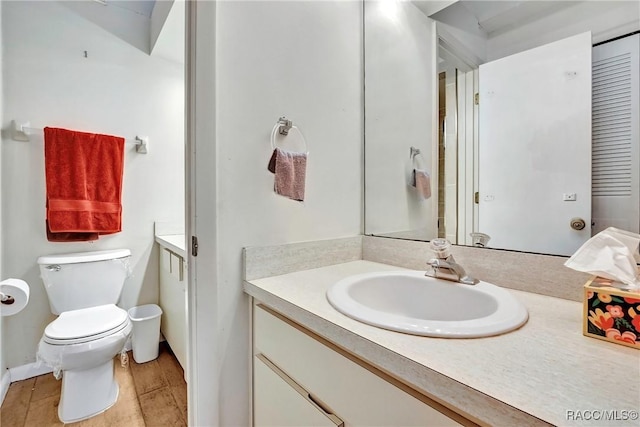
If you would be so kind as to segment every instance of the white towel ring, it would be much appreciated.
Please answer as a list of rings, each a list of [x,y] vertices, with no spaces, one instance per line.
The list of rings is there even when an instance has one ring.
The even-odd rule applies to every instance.
[[[275,139],[278,129],[284,125],[285,124],[279,122],[277,123],[276,123],[272,130],[271,135],[270,141],[271,143],[271,148],[274,149],[276,148]],[[304,146],[304,152],[308,153],[308,147],[305,139],[302,133],[298,128],[297,126],[291,126],[290,130],[289,131],[293,130],[297,131]]]

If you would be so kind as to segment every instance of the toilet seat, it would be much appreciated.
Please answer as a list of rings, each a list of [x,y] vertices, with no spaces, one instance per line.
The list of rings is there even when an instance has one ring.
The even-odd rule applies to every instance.
[[[96,340],[116,333],[126,328],[129,324],[128,315],[126,311],[112,304],[108,304],[99,306],[64,312],[55,320],[46,327],[43,338],[44,342],[55,345],[63,345],[78,344]]]

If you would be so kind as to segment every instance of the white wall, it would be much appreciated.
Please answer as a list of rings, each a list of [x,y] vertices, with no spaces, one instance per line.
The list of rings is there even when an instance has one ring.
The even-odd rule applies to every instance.
[[[45,201],[43,139],[42,133],[36,131],[30,142],[16,142],[3,135],[2,146],[2,211],[3,277],[17,277],[27,281],[31,288],[31,299],[27,309],[8,319],[3,343],[11,342],[6,354],[6,365],[13,367],[34,361],[38,342],[47,323],[53,319],[39,275],[36,259],[38,255],[126,247],[132,250],[133,275],[126,283],[120,305],[125,308],[140,304],[157,302],[157,251],[154,247],[153,221],[184,221],[183,69],[181,65],[147,55],[56,2],[38,2],[3,2],[4,59],[4,129],[12,118],[29,119],[33,127],[55,126],[92,132],[121,135],[130,140],[139,134],[150,137],[150,151],[148,155],[137,154],[133,145],[126,146],[123,188],[123,232],[101,237],[96,243],[47,243],[45,231]],[[83,50],[89,53],[84,59]]]
[[[489,61],[585,32],[591,31],[593,36],[593,44],[636,31],[640,29],[640,1],[584,1],[570,7],[565,8],[549,16],[489,38],[487,42],[487,60]]]
[[[151,20],[152,24],[152,50],[151,54],[162,57],[166,59],[184,64],[185,32],[185,0],[173,0],[169,1],[162,1],[155,4]],[[163,21],[158,15],[162,15],[168,12]],[[166,12],[167,6],[171,8]]]
[[[2,402],[6,393],[5,386],[9,379],[6,362],[6,349],[7,347],[5,339],[6,335],[4,318],[0,316],[0,405]],[[2,49],[0,49],[0,99],[2,101],[3,93],[3,70],[4,66]],[[0,48],[2,45],[2,19],[3,3],[0,1]],[[2,196],[2,188],[1,186],[2,178],[0,173],[0,225],[2,218],[2,207],[3,203]],[[3,252],[1,243],[4,235],[3,231],[0,226],[0,260]],[[4,113],[4,107],[0,101],[0,123],[3,123]],[[1,261],[0,263],[0,279],[4,279]],[[0,171],[2,170],[1,165],[2,153],[0,149]]]
[[[225,426],[250,425],[250,371],[249,299],[242,291],[242,248],[248,246],[278,244],[359,235],[362,229],[362,96],[362,5],[358,2],[259,2],[221,2],[217,3],[216,44],[217,235],[218,255],[217,306],[198,310],[217,310],[217,330],[209,332],[217,349],[215,360],[197,373],[201,381],[218,381],[220,415],[218,420],[196,420],[201,424],[217,424]],[[266,170],[271,153],[269,139],[272,128],[280,115],[289,116],[305,135],[309,151],[305,202],[299,203],[273,194],[273,175]],[[198,395],[199,405],[207,405],[207,396]],[[200,282],[197,286],[211,286]]]
[[[173,0],[156,2],[152,10],[150,20],[149,35],[150,51],[152,52],[156,49],[156,44],[164,32],[163,29],[173,9],[175,1]],[[184,15],[182,25],[184,28]]]
[[[413,3],[405,2],[371,1],[365,4],[366,31],[365,35],[366,139],[365,163],[366,167],[366,234],[377,234],[412,230],[428,236],[434,235],[437,212],[437,171],[433,161],[437,147],[436,78],[436,45],[435,22],[424,15]],[[411,145],[421,150],[423,159],[419,167],[427,167],[432,178],[432,198],[422,202],[418,199],[415,189],[408,186],[408,176],[413,168],[409,156]]]

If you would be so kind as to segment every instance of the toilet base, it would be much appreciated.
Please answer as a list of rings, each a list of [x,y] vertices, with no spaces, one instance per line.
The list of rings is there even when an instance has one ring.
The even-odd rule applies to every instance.
[[[61,398],[58,410],[58,417],[64,423],[77,422],[97,415],[107,410],[116,403],[120,391],[114,375],[114,362],[111,358],[108,362],[93,368],[82,370],[69,370],[63,371]]]

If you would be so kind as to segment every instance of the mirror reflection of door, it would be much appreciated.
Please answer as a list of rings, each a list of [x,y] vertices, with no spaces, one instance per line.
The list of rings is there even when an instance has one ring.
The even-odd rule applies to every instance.
[[[629,36],[600,44],[593,48],[593,168],[592,172],[593,192],[592,218],[593,222],[593,234],[611,226],[638,233],[640,232],[640,99],[640,33]]]
[[[590,93],[592,100],[592,132],[591,147],[575,147],[570,163],[556,165],[567,173],[576,166],[576,159],[586,160],[584,156],[576,155],[591,149],[591,228],[586,213],[576,217],[577,211],[565,212],[564,225],[561,220],[554,236],[549,226],[541,224],[536,236],[547,241],[534,248],[527,246],[520,249],[569,255],[587,238],[611,226],[634,232],[640,232],[640,107],[640,34],[635,34],[596,45],[592,50],[592,79]],[[482,157],[481,178],[491,180],[494,173],[508,167],[491,164],[497,159],[504,159],[505,149],[497,147],[490,134],[492,117],[487,109],[487,101],[481,105],[480,152]],[[504,240],[491,229],[490,206],[496,206],[494,194],[486,194],[486,186],[479,182],[485,191],[481,193],[479,215],[477,229],[492,235],[492,247],[516,248],[515,240],[531,234],[523,230],[518,231],[518,224],[513,224],[510,240]],[[564,204],[556,199],[557,208],[546,207],[549,215],[536,213],[537,206],[526,206],[526,199],[517,203],[526,207],[527,211],[519,213],[527,227],[540,217],[552,223],[551,216],[564,212]],[[551,245],[556,236],[566,242],[566,237],[578,237],[567,229],[569,217],[584,218],[586,225],[584,231],[572,246],[567,245],[563,253],[555,244],[546,248],[547,242]],[[489,64],[481,66],[481,86],[492,71]],[[523,93],[513,92],[530,103],[535,102],[533,97]],[[568,198],[579,197],[574,191],[562,192],[562,199]],[[556,149],[551,144],[548,148],[550,166]],[[532,66],[531,58],[521,57],[521,61],[528,68]],[[531,183],[531,187],[542,187],[542,182],[538,180]],[[549,63],[551,56],[540,55],[542,61]],[[567,200],[567,206],[574,207],[577,200]],[[555,181],[548,190],[552,192],[560,181]],[[504,229],[503,217],[496,225]],[[524,124],[518,123],[520,130],[525,130]],[[567,51],[562,58],[571,58]],[[527,198],[532,192],[521,195]],[[494,125],[505,127],[501,122]],[[534,52],[545,53],[534,48]],[[542,78],[540,73],[534,80]],[[504,65],[499,61],[495,61],[500,66]],[[543,48],[553,48],[551,44]],[[536,146],[544,146],[544,141]],[[519,196],[513,194],[514,201]]]
[[[491,236],[491,246],[543,253],[571,255],[590,237],[591,209],[591,53],[591,33],[585,33],[480,65],[479,152],[479,231]],[[581,218],[587,226],[580,230],[571,227],[572,218]]]
[[[638,33],[639,2],[606,0],[568,2],[459,0],[433,14],[431,2],[365,2],[365,134],[365,233],[416,240],[445,237],[457,244],[476,245],[471,233],[483,233],[480,216],[486,217],[489,202],[485,203],[478,187],[480,173],[486,172],[479,160],[478,113],[486,108],[487,97],[480,96],[480,105],[475,105],[474,95],[481,94],[478,78],[478,67],[490,60],[500,64],[500,58],[590,31],[589,49],[595,59],[597,52],[591,45]],[[617,121],[608,116],[609,102],[600,111],[595,87],[593,98],[594,109],[593,118],[593,197],[582,197],[578,188],[555,189],[547,198],[556,200],[560,189],[560,207],[546,209],[554,214],[539,215],[540,202],[501,225],[511,230],[536,229],[532,224],[540,218],[552,223],[562,217],[562,230],[572,239],[578,235],[584,238],[609,224],[634,231],[640,203],[632,194],[639,183],[639,167],[631,163],[631,170],[624,175],[612,173],[620,165],[609,161],[614,157],[610,147],[596,147],[597,143],[614,146],[612,138],[597,142],[598,132]],[[542,130],[514,133],[517,138],[529,140],[530,160],[546,167],[557,161],[564,168],[573,167],[574,157],[583,155],[566,152],[564,163],[557,150],[566,146],[563,135],[571,132],[561,126],[547,138],[539,138],[544,129],[549,133],[550,122],[575,111],[557,107],[556,93],[548,84],[542,84],[533,96],[543,95],[536,100],[528,96],[520,96],[526,118],[547,117]],[[420,147],[432,169],[433,197],[425,203],[417,204],[414,191],[407,190],[405,165],[408,146]],[[499,236],[488,233],[491,240],[483,242],[485,247],[568,255],[579,244],[575,241],[563,242],[560,247],[520,246],[500,243]],[[515,171],[525,176],[531,171],[511,165],[501,183],[515,188],[507,197],[513,206],[520,197],[526,200],[537,182],[516,185]],[[631,106],[631,157],[638,160],[638,111],[637,102]],[[451,119],[453,105],[446,100],[447,70],[456,70],[457,102]],[[599,194],[622,178],[630,181],[631,195]],[[556,140],[556,156],[547,156],[537,151],[532,133],[543,141]],[[535,74],[525,62],[520,71],[507,73],[499,87],[506,87],[511,79]],[[569,216],[568,210],[590,199],[594,210]],[[587,103],[591,103],[591,83],[560,72],[561,81],[588,83]],[[583,232],[575,232],[570,226],[572,218],[582,218],[586,224]],[[507,146],[495,156],[499,167],[509,163],[503,154],[514,146]],[[638,67],[631,67],[632,93],[638,94],[637,83]],[[550,58],[537,58],[557,71],[562,64]],[[457,199],[444,191],[455,176]],[[590,166],[580,182],[589,184],[592,172]],[[456,153],[457,167],[451,167],[452,150]],[[591,74],[591,63],[584,61],[585,69]],[[583,151],[590,159],[591,143]],[[445,121],[450,136],[445,143]],[[393,15],[387,7],[389,3],[395,6]],[[591,133],[592,125],[588,123],[584,129]],[[550,234],[540,232],[540,241]],[[503,118],[501,125],[513,122]],[[596,64],[592,76],[597,80]],[[443,96],[438,96],[440,82]],[[582,140],[591,141],[591,134]]]

